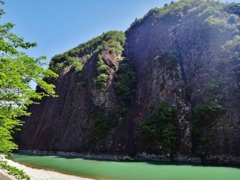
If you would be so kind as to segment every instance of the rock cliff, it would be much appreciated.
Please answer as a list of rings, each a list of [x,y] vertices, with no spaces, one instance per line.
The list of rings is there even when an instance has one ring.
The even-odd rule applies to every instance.
[[[215,1],[193,0],[181,0],[164,7],[152,9],[141,19],[136,19],[125,33],[114,31],[107,32],[60,55],[53,57],[49,68],[58,73],[59,78],[47,80],[56,85],[57,98],[44,97],[38,104],[29,106],[31,117],[23,117],[25,123],[16,139],[21,149],[31,150],[81,152],[134,155],[144,152],[159,155],[170,155],[170,158],[177,158],[183,155],[200,157],[203,161],[214,155],[240,157],[240,76],[240,20],[238,11],[233,11],[233,7],[239,7],[235,4],[223,4]]]

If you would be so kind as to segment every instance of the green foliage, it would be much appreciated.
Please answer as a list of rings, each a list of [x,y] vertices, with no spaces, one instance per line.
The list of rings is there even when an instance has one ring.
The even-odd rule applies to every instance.
[[[127,108],[121,107],[120,107],[116,109],[116,113],[121,116],[126,116],[127,114],[127,110],[128,112]]]
[[[108,45],[110,45],[111,49],[110,47],[110,52],[118,55],[122,55],[121,54],[123,50],[123,47],[122,46],[119,42],[115,41],[113,41]]]
[[[120,62],[119,67],[114,77],[114,85],[116,92],[116,93],[121,100],[129,101],[133,96],[135,92],[135,86],[137,79],[136,74],[134,70],[130,61],[126,59]]]
[[[199,21],[203,21],[209,17],[211,16],[213,17],[217,17],[220,13],[222,8],[221,4],[219,5],[215,4],[211,4],[203,3],[201,5],[195,8],[191,9],[190,10],[190,11],[194,9],[196,9],[195,13],[197,14],[198,12],[198,16],[197,16]]]
[[[105,138],[107,138],[106,137],[111,129],[116,126],[116,121],[112,120],[111,118],[106,115],[102,109],[98,109],[93,113],[94,127],[92,138],[92,141],[97,142]]]
[[[94,83],[99,87],[101,88],[101,87],[105,86],[108,80],[109,76],[107,71],[109,68],[105,63],[103,60],[101,55],[98,55],[96,68],[98,73],[98,76],[94,79]]]
[[[36,43],[25,42],[23,38],[20,38],[16,35],[11,32],[11,30],[15,25],[11,23],[7,23],[0,26],[0,71],[0,151],[7,153],[14,149],[17,149],[17,145],[12,142],[12,138],[11,134],[15,131],[18,130],[22,123],[18,118],[21,116],[27,116],[31,114],[27,112],[27,107],[31,104],[36,100],[40,100],[43,96],[55,96],[54,90],[55,86],[46,82],[45,79],[48,79],[52,77],[57,77],[57,74],[50,70],[45,70],[42,66],[45,64],[41,61],[47,59],[44,57],[35,58],[29,57],[26,53],[19,51],[23,49],[28,49],[37,45]],[[30,83],[32,81],[36,82],[42,90],[41,92],[37,92],[31,88]]]
[[[67,53],[63,53],[65,54],[60,54],[53,57],[50,64],[50,69],[57,73],[58,73],[62,72],[65,68],[71,65],[72,65],[75,70],[80,71],[81,71],[82,67],[82,64],[80,63],[78,58],[69,56]]]
[[[83,67],[87,60],[95,56],[97,56],[97,68],[98,76],[94,79],[94,83],[99,87],[103,87],[106,83],[108,79],[108,75],[107,71],[109,68],[104,62],[100,54],[104,51],[104,50],[109,49],[111,53],[113,53],[117,55],[121,55],[126,38],[124,33],[123,32],[115,31],[110,31],[106,33],[103,33],[102,35],[92,39],[91,40],[76,47],[62,54],[57,55],[52,58],[49,68],[55,72],[59,74],[63,72],[65,68],[71,66],[71,72],[75,73],[76,77],[77,80],[82,82],[83,80],[83,75],[82,71]]]
[[[79,58],[70,56],[71,55],[67,52],[62,54],[56,55],[52,58],[52,59],[50,63],[49,69],[50,69],[59,74],[61,74],[64,70],[65,68],[70,67],[72,68],[70,69],[75,75],[76,79],[78,82],[82,82],[83,80],[83,73],[82,75],[83,63]],[[84,56],[87,57],[89,56]]]
[[[195,107],[191,117],[192,121],[192,131],[195,144],[196,148],[196,154],[200,155],[202,158],[202,156],[207,154],[212,146],[212,144],[211,137],[207,137],[204,131],[204,129],[209,131],[213,125],[216,119],[220,114],[220,113],[224,111],[224,107],[220,104],[219,104],[218,100],[213,98],[203,103],[197,104]]]
[[[97,68],[97,72],[100,73],[107,73],[107,70],[109,70],[109,68],[105,63],[103,60],[101,55],[98,55]]]
[[[233,14],[231,14],[228,19],[228,23],[231,24],[235,24],[237,20],[236,21],[237,17],[237,16]]]
[[[188,9],[196,5],[195,4],[195,3],[190,0],[181,0],[175,3],[172,3],[167,6],[163,8],[158,9],[158,16],[162,18],[167,18],[168,20],[171,19],[179,18],[183,16],[187,8]]]
[[[156,56],[154,59],[154,60],[158,60],[160,61],[162,66],[166,67],[166,69],[171,70],[176,70],[177,67],[179,62],[180,58],[179,54],[173,51],[168,51],[170,52],[166,52],[161,55]]]
[[[86,56],[90,57],[94,54],[101,54],[105,49],[110,48],[110,50],[118,55],[120,55],[123,49],[122,48],[123,44],[124,45],[126,38],[124,33],[119,31],[110,31],[106,33],[103,33],[102,35],[95,38],[85,43],[81,44],[78,46],[72,49],[67,52],[70,56],[76,56],[76,55],[81,58]]]
[[[94,82],[98,87],[102,87],[106,85],[108,79],[108,75],[103,73],[101,74],[99,74],[94,80]]]
[[[193,116],[193,122],[196,123],[201,126],[202,125],[209,122],[213,122],[213,121],[216,117],[218,115],[217,112],[221,111],[219,110],[224,110],[223,106],[219,104],[217,99],[213,99],[215,100],[208,100],[207,102],[198,104],[195,106]]]
[[[164,7],[151,9],[143,18],[137,19],[133,22],[126,32],[127,33],[136,27],[141,27],[139,26],[148,19],[153,16],[158,18],[169,23],[174,21],[176,26],[180,24],[182,16],[190,16],[192,20],[195,19],[196,24],[199,23],[197,29],[206,29],[206,31],[217,29],[218,31],[222,32],[228,27],[227,20],[221,16],[220,16],[222,12],[226,12],[230,14],[235,14],[239,16],[240,14],[240,3],[234,3],[228,4],[213,0],[180,0],[174,3],[170,3],[169,5],[165,4]],[[231,16],[228,21],[230,24],[234,22],[236,18],[235,16]],[[174,30],[174,22],[172,27]]]
[[[236,75],[238,81],[238,85],[240,85],[240,65],[239,67],[240,59],[240,36],[238,35],[236,35],[233,40],[228,41],[222,46],[223,50],[227,55],[230,60],[232,60],[233,65],[235,65],[235,68],[233,68],[233,71]]]
[[[171,123],[167,123],[164,127],[162,131],[163,144],[167,147],[171,149],[172,150],[174,150],[176,147],[176,143],[177,139],[176,134],[176,127]]]
[[[210,43],[210,39],[214,37],[219,36],[224,32],[229,29],[229,25],[226,18],[226,17],[221,16],[224,14],[224,4],[217,1],[211,0],[206,1],[202,0],[200,1],[196,1],[197,5],[190,8],[188,10],[186,14],[186,18],[196,24],[195,27],[195,32],[200,34],[204,34],[204,39],[203,39],[206,43]],[[199,42],[194,42],[197,43]]]
[[[232,2],[234,3],[227,4],[226,3],[224,8],[225,10],[226,11],[230,14],[235,14],[239,16],[240,16],[240,3],[238,3]]]
[[[196,1],[194,0],[178,0],[180,1],[173,3],[168,4],[170,5],[165,4],[164,7],[160,8],[156,8],[152,9],[142,18],[138,19],[136,18],[134,22],[131,25],[126,32],[127,33],[137,26],[141,25],[145,20],[152,16],[158,17],[164,19],[166,19],[168,22],[172,20],[181,18],[186,12],[187,10],[197,6],[201,3],[205,1],[203,0]]]
[[[204,89],[204,91],[208,93],[209,94],[214,94],[218,92],[219,90],[223,85],[223,81],[219,78],[210,80],[209,81],[206,85]]]
[[[24,171],[20,170],[15,167],[8,165],[6,161],[0,160],[0,168],[3,169],[7,170],[8,172],[8,174],[12,175],[18,180],[30,180],[30,178]]]
[[[228,26],[227,22],[223,19],[216,18],[211,15],[212,16],[208,16],[210,17],[206,18],[204,22],[212,29],[216,29],[221,32],[225,31],[228,27]]]
[[[145,121],[140,124],[140,133],[147,143],[155,142],[159,142],[163,144],[166,147],[170,149],[170,151],[171,157],[174,153],[176,148],[177,139],[176,126],[174,125],[174,121],[176,117],[176,109],[170,106],[166,102],[162,102],[155,110]]]
[[[226,52],[228,54],[229,58],[234,59],[235,62],[238,63],[240,62],[240,36],[238,35],[236,35],[233,40],[227,41],[222,47],[224,52]]]

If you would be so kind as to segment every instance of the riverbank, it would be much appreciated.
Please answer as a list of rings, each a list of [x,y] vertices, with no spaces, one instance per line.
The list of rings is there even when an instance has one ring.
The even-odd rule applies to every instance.
[[[39,169],[32,168],[18,163],[8,159],[6,159],[4,155],[0,155],[0,159],[2,158],[5,162],[6,160],[8,164],[17,168],[24,171],[30,178],[32,180],[90,180],[92,179],[69,175],[56,172],[47,170]],[[12,176],[8,175],[9,179],[15,180],[16,179]],[[5,175],[6,175],[6,171],[2,170]]]
[[[73,157],[91,159],[109,160],[112,161],[148,161],[167,162],[171,162],[169,155],[164,154],[162,155],[148,154],[144,152],[140,153],[137,154],[136,157],[132,158],[127,155],[116,155],[102,154],[82,153],[74,152],[54,151],[50,151],[28,150],[21,150],[17,152],[23,153],[39,155],[51,155],[69,157]],[[204,164],[217,164],[219,165],[240,166],[240,156],[227,155],[221,154],[217,154],[215,155],[211,155],[207,156],[204,160]],[[193,156],[189,155],[179,155],[181,154],[174,156],[174,162],[193,163],[201,164],[203,163],[200,157]]]

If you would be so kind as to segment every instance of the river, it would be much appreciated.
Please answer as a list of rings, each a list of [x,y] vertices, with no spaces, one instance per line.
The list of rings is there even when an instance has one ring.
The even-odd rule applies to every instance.
[[[233,167],[209,166],[202,166],[195,164],[184,164],[176,163],[178,164],[166,163],[142,162],[119,162],[99,160],[94,160],[83,158],[73,158],[57,156],[39,155],[34,155],[24,154],[18,153],[20,154],[13,154],[11,159],[25,165],[32,167],[51,170],[57,171],[63,173],[69,174],[102,180],[169,180],[240,180],[240,167]]]

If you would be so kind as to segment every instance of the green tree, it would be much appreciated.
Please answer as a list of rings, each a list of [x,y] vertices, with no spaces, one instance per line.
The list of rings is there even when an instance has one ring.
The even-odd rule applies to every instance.
[[[222,115],[224,112],[225,114],[225,109],[219,102],[215,97],[213,97],[202,103],[197,104],[194,109],[191,115],[192,130],[193,146],[193,152],[201,158],[202,162],[203,162],[206,157],[210,152],[213,147],[212,137],[206,132],[210,133],[216,122],[216,119]]]
[[[15,25],[12,23],[7,23],[0,25],[0,152],[8,153],[15,149],[17,149],[17,145],[12,141],[12,133],[17,130],[19,130],[19,127],[24,123],[17,119],[21,116],[27,116],[31,114],[27,110],[28,105],[35,103],[34,100],[39,100],[45,96],[56,96],[54,90],[55,86],[47,83],[45,79],[48,79],[52,77],[57,77],[57,74],[50,70],[45,70],[42,66],[45,64],[41,61],[47,57],[32,58],[25,53],[20,50],[28,49],[37,45],[36,43],[25,42],[23,38],[18,37],[18,36],[11,32],[11,30]],[[30,82],[35,82],[42,90],[37,92],[30,87]],[[4,14],[4,10],[0,9],[0,17]],[[5,2],[0,1],[1,5]]]
[[[154,142],[161,143],[169,150],[170,158],[172,161],[176,150],[177,142],[177,128],[174,122],[176,119],[176,110],[175,108],[170,106],[167,102],[161,102],[147,119],[141,123],[140,124],[140,134],[145,142],[146,142],[146,146]]]

